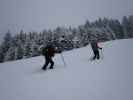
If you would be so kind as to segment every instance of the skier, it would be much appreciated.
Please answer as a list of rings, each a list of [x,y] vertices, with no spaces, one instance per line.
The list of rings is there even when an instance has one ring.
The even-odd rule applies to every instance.
[[[90,42],[94,55],[92,59],[93,60],[97,59],[95,58],[100,59],[99,50],[99,49],[103,49],[102,48],[98,46],[98,42],[94,40],[93,40]]]
[[[54,56],[55,52],[54,48],[50,45],[47,45],[46,47],[42,49],[42,53],[45,58],[45,63],[42,69],[45,70],[46,70],[47,67],[49,63],[51,64],[50,67],[50,69],[53,69],[54,64],[54,60],[53,62],[52,57]]]
[[[47,45],[47,46],[42,48],[42,54],[45,58],[45,63],[43,67],[41,68],[44,70],[46,70],[48,65],[49,65],[49,62],[51,64],[49,68],[52,69],[53,69],[54,63],[53,59],[52,58],[54,57],[55,53],[61,53],[61,51],[58,51],[58,50],[54,48],[55,47],[51,45]]]

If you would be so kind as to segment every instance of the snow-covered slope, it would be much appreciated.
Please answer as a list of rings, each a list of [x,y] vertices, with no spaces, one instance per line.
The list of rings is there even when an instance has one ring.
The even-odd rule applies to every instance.
[[[95,61],[91,61],[89,60],[92,55],[92,52],[90,46],[62,53],[68,66],[64,66],[60,55],[58,54],[54,57],[55,65],[55,69],[53,70],[44,71],[40,70],[44,63],[44,60],[42,56],[29,59],[15,61],[13,62],[7,62],[0,65],[0,100],[133,100],[133,62],[132,58],[133,54],[133,40],[125,40],[113,41],[101,44],[104,48],[103,52],[104,56],[103,60]]]

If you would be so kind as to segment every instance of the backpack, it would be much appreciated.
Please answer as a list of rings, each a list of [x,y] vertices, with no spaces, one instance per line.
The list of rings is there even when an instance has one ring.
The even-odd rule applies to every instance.
[[[51,57],[54,56],[55,52],[55,49],[52,47],[48,46],[42,49],[42,55]]]
[[[42,55],[46,56],[44,55],[46,55],[48,51],[47,48],[43,48],[42,51]]]

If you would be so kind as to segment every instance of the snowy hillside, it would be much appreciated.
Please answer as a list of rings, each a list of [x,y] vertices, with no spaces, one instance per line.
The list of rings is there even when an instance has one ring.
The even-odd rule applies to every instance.
[[[54,57],[55,65],[55,69],[46,71],[42,71],[41,68],[44,64],[44,60],[42,56],[29,59],[15,61],[13,62],[7,62],[0,65],[0,100],[133,100],[133,62],[132,58],[133,54],[133,39],[128,40],[121,40],[108,42],[100,45],[104,48],[103,50],[104,58],[98,61],[91,61],[89,60],[92,55],[92,52],[90,46],[62,53],[68,66],[64,66],[60,55],[58,54]]]

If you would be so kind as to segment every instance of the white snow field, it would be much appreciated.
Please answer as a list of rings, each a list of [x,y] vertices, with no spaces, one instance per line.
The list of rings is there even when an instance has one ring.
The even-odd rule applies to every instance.
[[[64,66],[61,58],[60,54],[57,54],[54,59],[55,63],[55,69],[46,71],[41,70],[41,68],[45,62],[43,56],[36,57],[28,59],[9,62],[3,63],[0,64],[0,100],[133,100],[133,58],[132,60],[133,54],[133,39],[125,40],[119,40],[103,43],[100,45],[104,48],[103,52],[104,58],[98,61],[91,61],[89,60],[92,55],[92,51],[89,45],[85,47],[79,49],[75,49],[71,51],[65,52],[63,54],[67,66]]]

